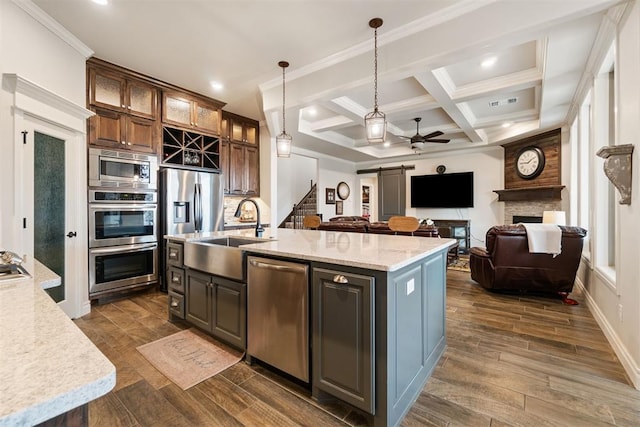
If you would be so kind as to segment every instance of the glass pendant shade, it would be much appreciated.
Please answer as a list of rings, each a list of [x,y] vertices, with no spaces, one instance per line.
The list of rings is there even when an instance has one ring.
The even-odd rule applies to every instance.
[[[281,61],[277,63],[282,69],[282,131],[276,138],[276,149],[278,157],[289,158],[291,153],[292,137],[286,133],[285,122],[285,70],[289,65],[288,61]]]
[[[378,93],[377,86],[378,82],[377,75],[378,56],[377,47],[377,29],[383,24],[383,20],[379,18],[374,18],[369,21],[369,26],[374,29],[374,110],[365,116],[365,121],[366,139],[369,144],[384,143],[386,135],[386,121],[385,114],[378,110]]]
[[[292,137],[283,131],[283,132],[276,137],[276,142],[277,156],[286,158],[290,157],[291,149]]]
[[[384,114],[376,109],[370,113],[365,116],[365,120],[366,138],[369,143],[382,143],[385,141],[386,133],[386,119]]]

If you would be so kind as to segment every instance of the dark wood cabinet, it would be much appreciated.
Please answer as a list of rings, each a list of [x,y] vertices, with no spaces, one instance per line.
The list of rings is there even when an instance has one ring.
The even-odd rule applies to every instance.
[[[91,145],[95,145],[103,147],[144,152],[155,153],[156,127],[156,121],[134,116],[102,108],[92,107],[95,114],[89,121],[89,140]]]
[[[375,385],[375,374],[374,303],[374,291],[375,279],[372,277],[328,269],[313,268],[313,320],[312,324],[313,334],[313,387],[339,398],[371,414],[375,413],[374,389]]]
[[[126,70],[111,65],[103,64],[98,61],[88,61],[88,87],[87,100],[89,107],[95,114],[89,121],[89,132],[88,141],[90,145],[142,152],[155,153],[157,149],[158,131],[158,101],[159,87],[135,77]]]
[[[253,120],[236,117],[232,117],[230,123],[230,138],[232,142],[237,142],[254,145],[257,145],[259,139],[258,136],[258,123]]]
[[[97,107],[101,107],[136,116],[148,118],[154,120],[158,119],[158,98],[159,88],[153,85],[134,78],[128,77],[124,72],[120,73],[92,66],[89,69],[89,104]]]
[[[189,94],[165,90],[163,91],[162,112],[162,123],[172,124],[220,136],[221,106],[209,101],[189,95]]]
[[[223,139],[220,145],[220,168],[223,181],[223,188],[224,194],[229,194],[231,186],[230,185],[230,174],[231,170],[230,165],[230,144],[228,140]]]
[[[246,349],[246,284],[201,272],[192,270],[188,270],[186,274],[185,299],[185,319],[194,325],[210,333],[214,336],[240,349]]]
[[[225,194],[252,197],[259,196],[260,192],[259,179],[259,165],[260,161],[259,150],[259,127],[257,121],[246,118],[227,112],[223,112],[221,129],[223,141],[221,156],[222,172],[225,177]]]
[[[180,129],[167,126],[163,126],[162,131],[162,163],[166,164],[195,167],[217,170],[221,169],[220,156],[220,138],[217,136]]]

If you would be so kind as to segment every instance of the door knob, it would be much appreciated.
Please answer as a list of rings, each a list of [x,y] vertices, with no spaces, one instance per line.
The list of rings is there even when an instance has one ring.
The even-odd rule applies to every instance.
[[[70,232],[66,235],[66,236],[70,238],[78,236],[76,235],[78,234],[74,231]]]

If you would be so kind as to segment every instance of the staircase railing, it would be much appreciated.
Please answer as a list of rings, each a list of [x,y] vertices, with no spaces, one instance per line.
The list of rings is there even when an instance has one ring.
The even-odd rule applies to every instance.
[[[286,228],[287,223],[292,223],[294,229],[303,229],[303,218],[307,215],[317,215],[317,184],[312,184],[311,188],[307,194],[296,204],[293,207],[291,211],[280,224],[278,228]]]

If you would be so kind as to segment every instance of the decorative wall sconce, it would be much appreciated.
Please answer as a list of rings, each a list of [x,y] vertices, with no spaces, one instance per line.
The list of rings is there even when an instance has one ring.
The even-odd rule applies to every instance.
[[[634,147],[631,143],[625,145],[607,146],[600,149],[595,155],[605,159],[604,166],[604,173],[618,190],[621,197],[619,203],[631,205],[632,175],[632,155]]]

